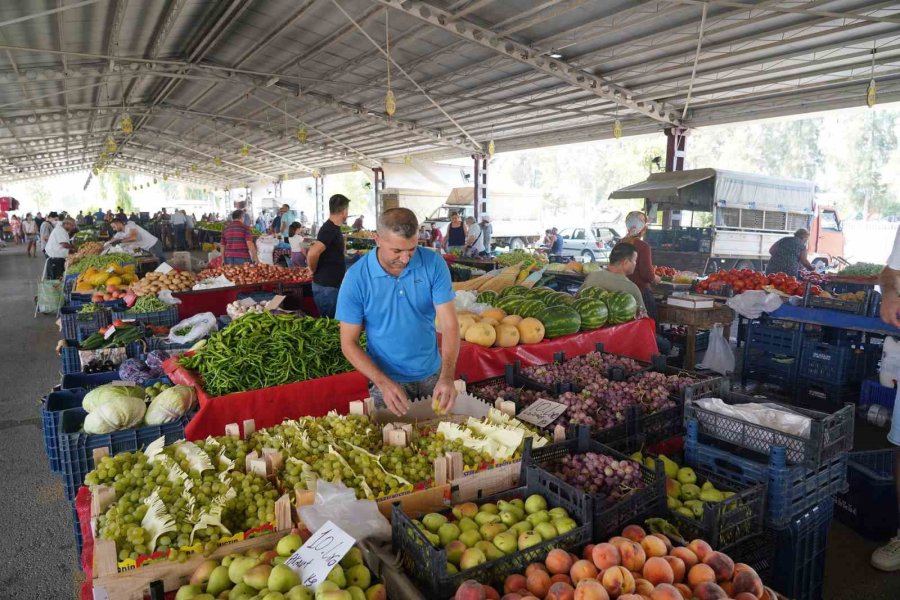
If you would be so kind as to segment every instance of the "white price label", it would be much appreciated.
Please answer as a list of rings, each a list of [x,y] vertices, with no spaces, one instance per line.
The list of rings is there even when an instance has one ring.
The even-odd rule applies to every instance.
[[[285,300],[286,296],[282,295],[276,295],[263,307],[267,310],[276,310],[282,303]]]
[[[107,340],[115,334],[116,330],[115,326],[110,326],[109,328],[104,335],[104,339]]]
[[[159,265],[155,270],[155,272],[158,272],[164,274],[168,273],[173,270],[173,267],[168,264],[169,263],[163,262],[159,264]]]
[[[292,555],[284,563],[299,575],[304,586],[314,588],[321,582],[325,580],[330,572],[355,544],[355,539],[345,532],[332,522],[328,521],[321,527]]]
[[[519,419],[540,427],[545,427],[551,424],[566,411],[567,405],[545,399],[538,399],[517,415],[518,420]]]

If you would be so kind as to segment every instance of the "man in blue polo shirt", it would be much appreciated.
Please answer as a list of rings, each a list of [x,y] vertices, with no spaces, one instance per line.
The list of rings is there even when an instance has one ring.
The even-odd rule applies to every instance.
[[[379,219],[375,237],[377,248],[347,270],[338,297],[336,317],[340,322],[342,351],[351,364],[371,381],[370,392],[377,406],[386,407],[398,416],[407,413],[410,399],[434,396],[442,412],[451,409],[456,397],[454,379],[459,347],[458,327],[449,270],[444,260],[436,252],[418,247],[418,222],[413,212],[404,208],[394,208],[384,212]],[[440,330],[451,334],[442,336],[440,354],[437,347],[435,316]],[[367,350],[362,349],[359,340],[364,327],[367,339]]]

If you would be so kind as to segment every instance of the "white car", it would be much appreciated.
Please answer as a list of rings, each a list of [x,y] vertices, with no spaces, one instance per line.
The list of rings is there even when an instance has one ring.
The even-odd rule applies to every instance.
[[[597,235],[602,233],[591,228],[571,228],[562,230],[558,233],[564,240],[562,256],[579,259],[585,262],[593,262],[598,261],[607,262],[609,250],[604,240]]]

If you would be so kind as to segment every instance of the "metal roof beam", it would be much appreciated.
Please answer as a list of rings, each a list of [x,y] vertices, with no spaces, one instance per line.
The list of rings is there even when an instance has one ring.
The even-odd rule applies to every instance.
[[[900,24],[900,16],[894,17],[880,17],[854,12],[821,10],[799,6],[795,7],[772,5],[761,7],[751,3],[728,0],[665,0],[670,3],[700,5],[704,3],[753,11],[755,10],[791,14],[798,14],[822,17],[827,17],[833,19],[848,19],[882,23],[889,23]]]
[[[0,27],[2,27],[42,17],[69,10],[78,8],[99,2],[101,0],[83,0],[79,2],[64,6],[61,5],[54,9],[50,9],[27,15],[10,19],[0,22]]]

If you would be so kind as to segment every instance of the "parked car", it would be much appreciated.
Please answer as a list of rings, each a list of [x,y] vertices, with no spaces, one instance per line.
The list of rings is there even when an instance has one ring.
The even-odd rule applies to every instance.
[[[563,237],[564,241],[562,256],[579,259],[585,262],[607,261],[609,250],[600,231],[590,228],[569,228],[561,230],[558,234]]]

